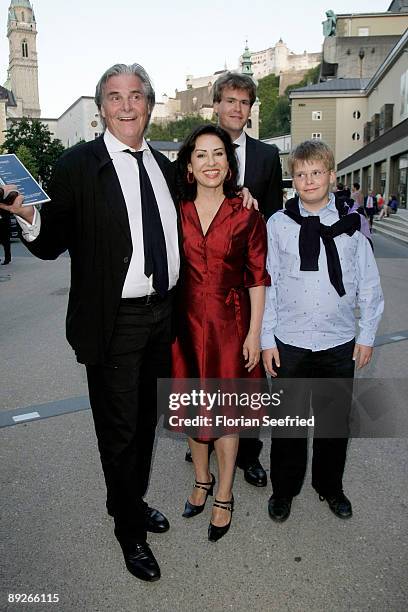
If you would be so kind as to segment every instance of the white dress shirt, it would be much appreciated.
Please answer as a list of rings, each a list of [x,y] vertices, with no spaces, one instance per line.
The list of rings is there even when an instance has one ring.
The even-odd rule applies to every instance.
[[[359,332],[356,342],[368,346],[373,345],[377,328],[384,308],[384,303],[377,266],[369,241],[361,232],[357,231],[351,236],[343,234],[334,238],[340,261],[346,295],[340,297],[330,281],[325,248],[320,238],[319,271],[300,271],[299,240],[300,225],[279,210],[267,222],[268,240],[267,269],[271,277],[271,287],[266,287],[266,303],[262,327],[261,344],[263,349],[276,347],[275,336],[285,344],[316,351],[325,350],[348,342],[356,336],[355,306],[360,306]],[[333,193],[329,195],[331,201],[317,213],[323,225],[331,225],[339,220]],[[305,216],[313,214],[306,210],[299,199],[300,215]]]
[[[136,159],[124,150],[135,150],[121,142],[106,129],[104,136],[104,141],[110,155],[121,186],[127,209],[133,249],[132,255],[122,292],[122,298],[139,297],[152,293],[152,276],[148,279],[144,273],[144,257],[141,203],[138,165]],[[180,262],[177,225],[177,213],[165,179],[154,157],[144,138],[140,150],[143,150],[143,162],[150,179],[156,198],[162,223],[165,238],[167,254],[169,279],[169,289],[175,286],[178,279]],[[33,241],[39,235],[41,224],[41,215],[36,209],[32,226],[17,216],[18,221],[21,225],[24,238],[28,241]]]
[[[235,152],[237,158],[238,164],[238,178],[237,182],[239,186],[243,186],[244,182],[245,173],[246,153],[246,133],[242,132],[240,136],[232,144],[236,145]]]

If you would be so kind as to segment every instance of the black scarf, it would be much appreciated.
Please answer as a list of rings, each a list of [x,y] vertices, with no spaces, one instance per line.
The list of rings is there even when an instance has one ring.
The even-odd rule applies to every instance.
[[[341,298],[345,293],[342,277],[342,270],[334,238],[345,233],[352,237],[353,233],[361,229],[361,214],[359,210],[352,214],[348,214],[350,208],[354,205],[354,201],[336,198],[336,206],[340,219],[330,226],[320,223],[320,217],[311,215],[304,217],[300,214],[299,205],[299,197],[296,196],[286,202],[284,214],[300,225],[299,240],[300,270],[305,271],[318,271],[318,260],[320,252],[320,237],[322,240],[325,248],[330,281]]]

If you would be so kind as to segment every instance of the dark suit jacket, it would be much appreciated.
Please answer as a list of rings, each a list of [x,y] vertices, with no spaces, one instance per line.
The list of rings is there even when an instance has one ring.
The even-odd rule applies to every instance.
[[[76,353],[78,361],[89,364],[102,363],[110,341],[126,275],[132,255],[132,243],[126,206],[118,178],[102,137],[95,140],[75,146],[64,154],[57,164],[49,190],[51,201],[41,208],[41,229],[38,238],[26,245],[33,254],[43,259],[55,259],[66,250],[71,254],[71,283],[66,324],[67,339]],[[151,149],[174,198],[172,164],[163,154]]]
[[[274,213],[283,207],[282,192],[282,173],[278,148],[274,145],[269,145],[258,140],[252,138],[246,135],[246,157],[245,166],[244,185],[258,201],[260,210],[267,220]]]

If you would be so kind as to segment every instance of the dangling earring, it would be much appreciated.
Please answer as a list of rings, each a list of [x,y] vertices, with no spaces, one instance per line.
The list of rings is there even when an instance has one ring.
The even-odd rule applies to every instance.
[[[193,185],[195,181],[193,173],[188,171],[187,174],[187,180],[188,184]]]
[[[232,177],[232,172],[230,168],[229,167],[228,172],[224,180],[226,181],[230,181]]]

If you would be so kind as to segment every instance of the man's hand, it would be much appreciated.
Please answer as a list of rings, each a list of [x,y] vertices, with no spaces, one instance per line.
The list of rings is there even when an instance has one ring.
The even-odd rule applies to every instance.
[[[258,201],[254,198],[246,187],[242,187],[242,189],[240,193],[239,194],[240,196],[243,200],[243,207],[250,209],[253,207],[257,210],[259,210],[258,203]]]
[[[280,359],[279,352],[277,348],[272,348],[270,349],[264,349],[262,352],[262,356],[263,362],[266,372],[270,374],[273,377],[277,377],[278,373],[274,368],[280,368]]]
[[[11,205],[4,204],[0,200],[0,208],[20,217],[29,223],[32,224],[34,217],[34,206],[23,206],[24,198],[22,195],[18,195],[13,201]],[[17,190],[16,185],[2,185],[2,189],[4,192],[2,200],[5,200],[10,193]]]
[[[373,347],[367,346],[360,344],[356,344],[354,350],[353,355],[353,359],[356,363],[357,369],[361,369],[367,365],[370,361],[373,353]]]

